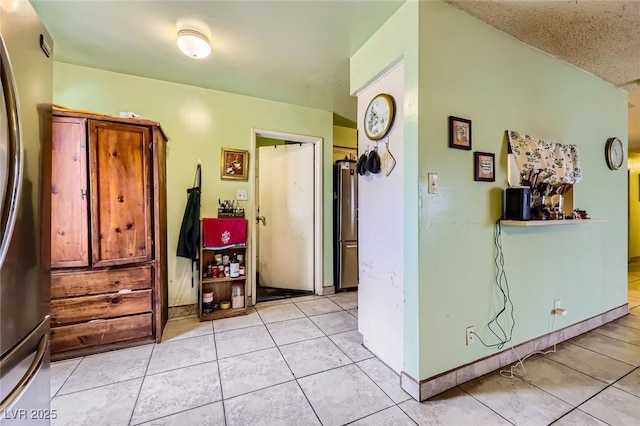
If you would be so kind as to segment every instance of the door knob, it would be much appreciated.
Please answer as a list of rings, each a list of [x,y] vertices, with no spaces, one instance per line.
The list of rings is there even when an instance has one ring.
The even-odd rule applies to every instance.
[[[262,222],[263,226],[266,226],[266,218],[263,216],[258,216],[257,215],[256,220],[257,225],[258,223]]]

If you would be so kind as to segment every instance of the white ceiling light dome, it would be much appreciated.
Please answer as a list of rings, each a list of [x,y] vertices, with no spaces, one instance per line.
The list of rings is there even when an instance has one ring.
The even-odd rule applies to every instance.
[[[210,55],[211,51],[211,48],[208,37],[201,32],[193,29],[183,29],[178,32],[177,39],[177,44],[180,50],[186,55],[193,58],[200,59],[204,58]]]

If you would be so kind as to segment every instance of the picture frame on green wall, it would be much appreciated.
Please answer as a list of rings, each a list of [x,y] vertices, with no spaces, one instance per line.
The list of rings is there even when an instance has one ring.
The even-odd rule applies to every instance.
[[[495,182],[495,154],[491,153],[483,152],[474,152],[474,181]]]
[[[249,152],[246,150],[242,150],[231,148],[227,148],[223,147],[221,151],[221,179],[238,180],[248,180],[248,158]]]
[[[472,146],[472,124],[471,120],[453,116],[449,116],[449,147],[452,148],[466,150],[471,150]]]

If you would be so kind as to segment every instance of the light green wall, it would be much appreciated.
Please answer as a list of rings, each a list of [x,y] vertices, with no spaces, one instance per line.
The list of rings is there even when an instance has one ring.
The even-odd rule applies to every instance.
[[[263,146],[267,146],[284,145],[285,141],[284,140],[280,140],[258,136],[256,138],[256,145],[260,147]]]
[[[323,192],[324,202],[324,286],[332,285],[332,177],[331,168],[333,128],[333,115],[329,112],[228,93],[60,63],[54,63],[54,102],[70,107],[117,115],[119,111],[132,111],[150,119],[160,122],[170,139],[167,158],[168,244],[169,306],[196,303],[196,290],[191,288],[190,260],[175,257],[178,235],[186,201],[186,189],[191,187],[198,159],[202,160],[203,174],[202,216],[217,216],[217,199],[234,199],[237,189],[249,189],[249,181],[220,181],[219,174],[221,146],[250,149],[252,128],[324,137]],[[250,203],[254,194],[249,194]]]
[[[411,155],[418,152],[418,76],[419,72],[418,53],[418,2],[409,0],[350,58],[350,84],[352,95],[356,95],[361,90],[400,61],[404,61],[404,121],[403,126],[404,148],[404,186],[397,189],[404,192],[404,266],[404,299],[403,346],[404,372],[417,379],[419,373],[419,345],[420,339],[418,318],[422,315],[419,309],[418,263],[418,197],[418,162],[417,155]]]
[[[506,154],[505,129],[512,129],[557,142],[578,144],[585,179],[574,187],[574,206],[586,209],[591,217],[607,219],[609,223],[535,228],[503,228],[502,244],[516,323],[512,344],[517,344],[550,332],[553,299],[561,299],[568,314],[555,320],[555,328],[567,326],[626,303],[627,219],[627,176],[623,171],[611,172],[604,162],[603,147],[608,137],[617,136],[627,143],[627,94],[614,86],[536,50],[442,2],[420,2],[420,29],[419,43],[420,59],[419,108],[420,112],[419,181],[423,189],[429,172],[438,172],[440,185],[439,194],[432,195],[420,190],[419,230],[420,300],[420,379],[428,378],[494,353],[480,344],[465,347],[465,326],[474,325],[477,333],[488,342],[494,342],[485,325],[499,306],[494,280],[494,223],[501,213],[501,193],[506,184]],[[473,182],[473,152],[451,149],[447,146],[449,114],[472,119],[472,150],[496,153],[496,183]]]
[[[357,148],[357,131],[356,129],[339,126],[333,125],[333,138],[335,147]]]
[[[640,154],[636,153],[629,153],[628,167],[629,175],[629,232],[628,236],[629,252],[628,257],[632,259],[636,258],[640,259],[640,187],[639,183],[640,175]]]

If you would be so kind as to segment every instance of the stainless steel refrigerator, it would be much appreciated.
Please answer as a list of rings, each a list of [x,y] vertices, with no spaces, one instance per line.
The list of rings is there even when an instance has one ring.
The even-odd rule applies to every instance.
[[[352,160],[338,160],[334,165],[334,282],[337,290],[357,287],[358,283],[358,175],[356,171],[356,162]]]
[[[0,73],[2,90],[0,90],[0,425],[48,424],[55,413],[50,412],[49,339],[50,263],[50,148],[53,63],[50,57],[52,42],[28,0],[0,1]]]

